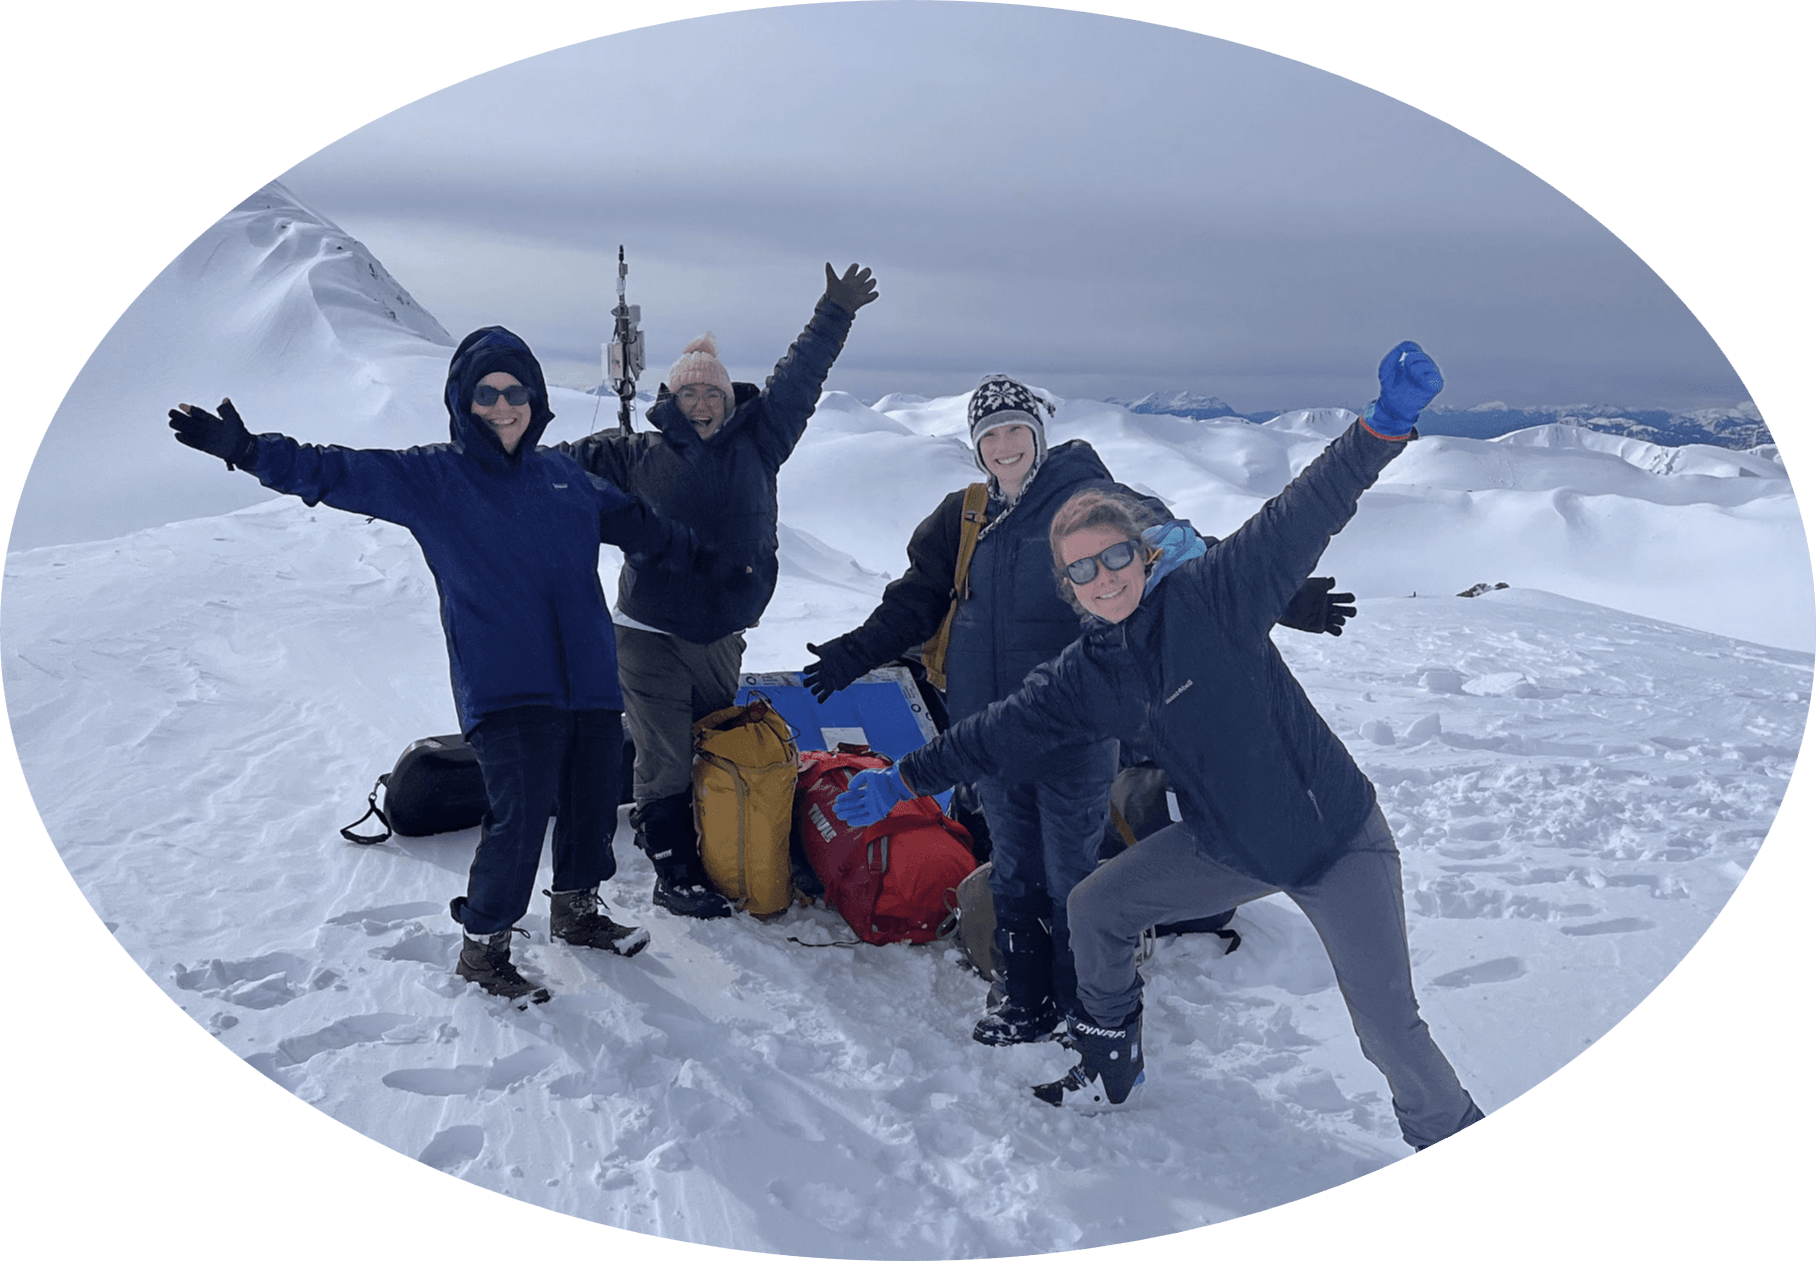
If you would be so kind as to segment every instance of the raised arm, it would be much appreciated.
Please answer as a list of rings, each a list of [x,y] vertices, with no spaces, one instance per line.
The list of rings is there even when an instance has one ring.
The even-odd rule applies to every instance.
[[[302,444],[280,433],[250,434],[230,399],[222,399],[219,417],[187,403],[169,411],[169,424],[179,442],[224,460],[229,467],[248,472],[270,489],[301,498],[311,506],[323,502],[340,509],[409,526],[421,498],[409,452],[386,450],[355,450],[343,447]]]
[[[1213,584],[1212,604],[1243,611],[1261,632],[1283,617],[1331,540],[1353,517],[1361,496],[1415,435],[1415,419],[1443,386],[1437,367],[1416,343],[1407,341],[1390,351],[1380,366],[1381,395],[1358,420],[1336,438],[1293,481],[1242,526],[1212,549],[1213,564],[1197,567],[1201,580]]]
[[[779,467],[793,451],[818,403],[823,384],[845,341],[857,311],[877,298],[876,286],[869,269],[852,264],[841,277],[826,264],[826,290],[804,330],[781,359],[763,387],[759,402],[760,410],[753,436],[771,467]]]
[[[808,650],[820,659],[806,668],[807,685],[822,702],[872,669],[896,659],[909,649],[936,634],[952,601],[964,491],[956,491],[946,497],[929,517],[917,526],[907,547],[909,569],[885,588],[880,604],[859,627],[821,645],[807,644]]]

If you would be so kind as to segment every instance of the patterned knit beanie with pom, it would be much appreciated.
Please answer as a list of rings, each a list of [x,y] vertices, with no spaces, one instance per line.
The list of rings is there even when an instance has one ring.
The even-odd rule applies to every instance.
[[[678,393],[682,387],[691,384],[713,385],[722,392],[729,410],[734,396],[729,374],[719,360],[716,341],[712,333],[707,332],[687,345],[669,372],[667,382],[670,391]]]

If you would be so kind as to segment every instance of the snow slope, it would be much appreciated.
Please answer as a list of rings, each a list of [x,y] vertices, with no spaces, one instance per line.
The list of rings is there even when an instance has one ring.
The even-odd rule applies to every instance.
[[[306,431],[314,441],[366,446],[445,440],[447,420],[437,399],[454,341],[362,245],[273,183],[248,198],[185,249],[128,308],[84,366],[48,427],[22,494],[9,548],[110,537],[182,516],[214,515],[270,497],[250,479],[221,480],[170,441],[164,417],[180,401],[212,406],[224,395],[232,396],[253,430]]]
[[[337,836],[405,742],[455,727],[431,581],[410,538],[393,527],[275,498],[220,516],[263,491],[169,440],[161,415],[170,402],[234,393],[254,426],[364,445],[439,439],[447,337],[371,262],[325,221],[266,189],[179,259],[98,353],[46,439],[26,501],[94,504],[87,450],[122,406],[148,415],[116,455],[135,475],[107,492],[152,527],[106,539],[31,549],[24,504],[0,604],[0,659],[19,756],[50,835],[98,914],[157,984],[236,1055],[302,1100],[411,1158],[527,1202],[673,1239],[844,1258],[1018,1255],[1153,1236],[1283,1203],[1403,1156],[1380,1079],[1360,1057],[1315,937],[1293,907],[1275,898],[1243,910],[1244,949],[1226,959],[1206,940],[1164,942],[1148,967],[1152,1084],[1141,1109],[1093,1122],[1041,1108],[1024,1091],[1067,1063],[1056,1046],[984,1050],[968,1040],[985,988],[941,947],[802,948],[849,939],[831,912],[797,908],[779,923],[680,921],[648,906],[649,867],[620,831],[614,913],[652,927],[654,945],[629,962],[551,948],[539,907],[521,956],[557,993],[548,1006],[517,1014],[452,982],[457,930],[444,911],[470,861],[473,833],[359,850]],[[1484,1107],[1496,1109],[1550,1074],[1614,1024],[1672,968],[1721,908],[1772,823],[1808,713],[1812,636],[1810,563],[1789,481],[1769,457],[1544,428],[1493,441],[1427,437],[1393,465],[1319,567],[1362,596],[1362,616],[1340,640],[1278,633],[1307,690],[1374,779],[1405,852],[1409,930],[1428,1019]],[[827,395],[782,478],[782,582],[746,657],[750,670],[798,668],[806,644],[856,625],[901,563],[907,535],[943,493],[974,478],[960,399]],[[1350,419],[1337,410],[1292,413],[1265,425],[1134,415],[1115,405],[1071,399],[1051,426],[1052,441],[1088,437],[1117,475],[1216,533],[1234,529]],[[554,440],[586,432],[599,400],[557,389]],[[1514,586],[1478,600],[1451,595],[1482,580]]]
[[[1404,1155],[1380,1077],[1362,1060],[1314,933],[1290,903],[1274,898],[1241,911],[1242,950],[1221,958],[1214,938],[1165,941],[1147,967],[1151,1085],[1139,1110],[1097,1121],[1047,1109],[1025,1091],[1067,1066],[1057,1045],[986,1050],[968,1039],[986,990],[946,946],[804,949],[851,936],[825,908],[791,910],[780,922],[679,920],[648,905],[649,868],[620,826],[614,915],[652,928],[653,946],[631,961],[551,947],[540,905],[518,954],[557,996],[522,1014],[455,982],[448,898],[461,889],[475,833],[354,848],[335,832],[363,810],[365,789],[409,738],[453,727],[432,587],[411,540],[394,527],[284,501],[110,541],[13,554],[6,573],[5,682],[20,757],[49,831],[98,914],[167,994],[256,1070],[364,1135],[480,1186],[593,1220],[697,1242],[821,1257],[1022,1255],[1152,1236],[1259,1210],[1368,1172]],[[1372,598],[1342,639],[1276,633],[1308,691],[1377,783],[1405,854],[1409,933],[1428,1020],[1484,1107],[1498,1108],[1554,1071],[1631,1009],[1694,943],[1746,870],[1783,794],[1808,706],[1811,659],[1526,590],[1478,598]],[[752,669],[798,665],[800,643],[855,623],[877,586],[796,527],[782,623],[750,655]]]

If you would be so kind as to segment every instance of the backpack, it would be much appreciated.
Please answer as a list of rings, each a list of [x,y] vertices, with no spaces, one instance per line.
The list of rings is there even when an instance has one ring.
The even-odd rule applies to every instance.
[[[339,830],[345,839],[363,845],[382,843],[394,834],[415,837],[465,830],[480,825],[488,805],[483,779],[474,750],[459,733],[422,738],[408,745],[391,771],[381,774],[368,797],[368,812],[358,820]],[[375,815],[385,830],[380,835],[360,835],[353,830]],[[383,809],[377,800],[381,788],[386,793]]]
[[[891,760],[860,744],[840,744],[836,752],[810,750],[803,753],[795,823],[799,844],[825,887],[825,898],[862,940],[875,944],[930,941],[941,936],[960,885],[976,866],[965,828],[946,816],[935,800],[922,796],[898,804],[887,817],[865,828],[855,828],[839,819],[831,805],[858,771],[891,765]]]
[[[968,593],[968,575],[969,565],[984,524],[984,512],[988,496],[988,482],[968,484],[961,506],[961,531],[956,560],[951,602],[937,631],[921,648],[921,659],[929,682],[943,693],[947,683],[944,667],[952,624],[960,598]]]
[[[1152,765],[1138,765],[1121,769],[1112,785],[1110,814],[1106,832],[1105,854],[1134,844],[1178,819],[1176,803],[1164,771]],[[1226,943],[1224,954],[1233,953],[1241,944],[1240,933],[1228,927],[1234,916],[1234,910],[1228,910],[1214,915],[1156,925],[1150,930],[1153,937],[1198,933],[1214,934]]]
[[[795,740],[787,723],[759,693],[749,704],[718,710],[694,723],[693,805],[703,867],[715,888],[740,908],[760,917],[785,911],[794,896],[788,847],[798,766]]]

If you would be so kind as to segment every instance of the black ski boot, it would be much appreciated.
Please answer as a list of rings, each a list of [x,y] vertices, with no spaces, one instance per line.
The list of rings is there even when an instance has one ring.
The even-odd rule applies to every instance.
[[[1046,1040],[1060,1023],[1060,1012],[1054,1000],[1052,943],[1048,928],[1035,917],[999,918],[995,931],[996,945],[1003,959],[1004,1002],[978,1022],[973,1031],[973,1039],[985,1045],[1002,1046]]]
[[[1081,1061],[1060,1080],[1032,1087],[1041,1102],[1085,1112],[1098,1112],[1125,1107],[1144,1081],[1140,1036],[1140,1006],[1119,1026],[1100,1025],[1083,1015],[1069,1018],[1068,1029],[1074,1048],[1080,1053]]]
[[[543,891],[551,898],[550,919],[550,937],[572,945],[604,949],[625,957],[633,956],[649,945],[650,935],[645,928],[617,924],[603,913],[602,902],[595,888],[567,892]]]
[[[638,847],[649,857],[656,871],[652,903],[674,914],[688,918],[713,919],[731,915],[731,904],[708,885],[700,863],[692,813],[691,792],[651,801],[633,809],[631,815]]]
[[[507,928],[487,937],[475,937],[463,931],[463,944],[456,966],[457,975],[478,985],[487,993],[511,999],[527,998],[534,1003],[548,1002],[550,995],[547,989],[535,986],[521,975],[510,960],[510,938],[513,931],[524,931]]]

